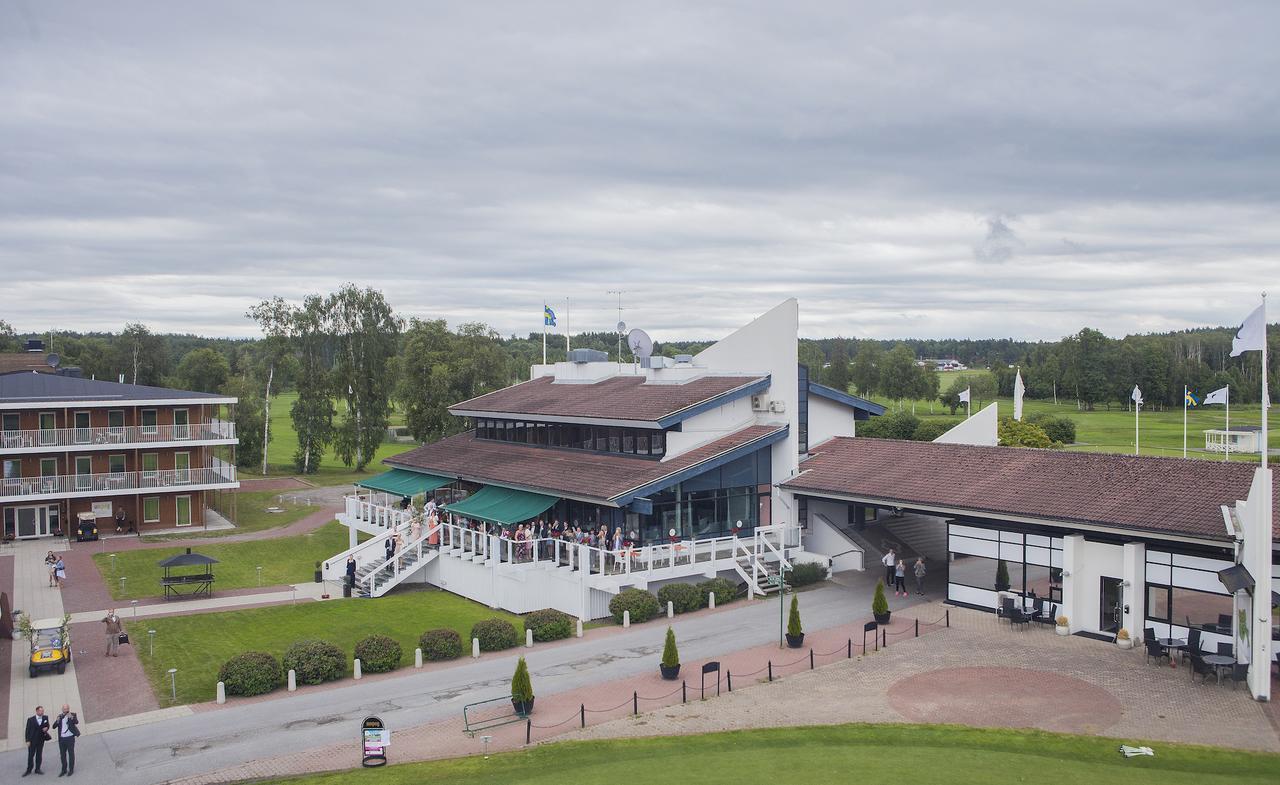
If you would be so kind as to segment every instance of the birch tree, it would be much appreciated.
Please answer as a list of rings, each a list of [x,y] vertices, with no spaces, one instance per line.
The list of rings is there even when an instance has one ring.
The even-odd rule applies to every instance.
[[[276,296],[262,301],[248,310],[246,316],[257,322],[264,335],[261,345],[261,360],[266,367],[265,393],[263,399],[263,430],[261,471],[264,476],[268,473],[267,451],[270,441],[270,411],[272,390],[277,368],[291,350],[295,319],[298,309],[280,297]]]
[[[319,295],[309,295],[293,316],[293,341],[298,353],[297,399],[291,409],[291,417],[299,445],[294,456],[295,469],[304,474],[315,473],[323,456],[333,437],[333,419],[334,411],[328,352],[329,337],[326,327],[326,313],[324,300]]]
[[[336,431],[334,443],[340,459],[360,471],[365,468],[384,439],[389,422],[395,365],[391,362],[396,355],[402,323],[380,292],[371,288],[360,289],[353,284],[347,284],[325,300],[325,308],[335,347],[334,388],[346,401],[346,412]]]

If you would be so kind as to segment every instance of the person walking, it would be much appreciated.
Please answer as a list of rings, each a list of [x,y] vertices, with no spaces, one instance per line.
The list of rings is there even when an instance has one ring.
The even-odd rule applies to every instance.
[[[390,561],[395,551],[395,541],[394,536],[388,536],[384,541],[384,547],[385,561]]]
[[[65,563],[62,556],[58,556],[55,565],[55,582],[59,588],[62,588],[66,581],[66,572]]]
[[[120,636],[122,632],[122,623],[114,608],[108,610],[107,614],[101,621],[106,624],[107,644],[106,656],[117,657],[119,648]]]
[[[885,582],[886,586],[891,586],[894,582],[894,575],[896,559],[896,554],[892,546],[882,559],[882,564],[885,568]]]
[[[22,777],[30,775],[33,771],[37,774],[43,774],[41,769],[44,743],[50,739],[50,721],[44,712],[43,706],[36,706],[34,715],[27,718],[25,733],[25,739],[27,746],[27,765]]]
[[[115,523],[115,532],[118,534],[124,533],[127,523],[127,514],[123,506],[118,508],[114,517]]]
[[[913,569],[915,578],[918,596],[924,596],[924,581],[926,573],[926,568],[923,557],[918,557]]]
[[[900,596],[904,597],[908,596],[905,584],[906,565],[902,559],[898,560],[894,569],[895,592],[895,596]]]
[[[57,733],[61,768],[60,776],[70,776],[74,775],[75,759],[75,742],[80,733],[76,714],[70,711],[69,705],[63,704],[61,713],[54,722],[54,727]]]
[[[48,551],[44,561],[48,572],[49,587],[53,587],[56,583],[56,567],[58,559],[55,555],[53,551]]]
[[[346,582],[348,589],[354,591],[357,568],[357,563],[353,555],[349,555],[345,566]]]

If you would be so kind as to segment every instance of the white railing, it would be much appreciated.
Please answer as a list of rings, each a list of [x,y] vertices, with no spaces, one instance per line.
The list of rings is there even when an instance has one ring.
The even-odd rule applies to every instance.
[[[40,495],[65,495],[79,493],[105,493],[144,490],[176,491],[185,486],[220,485],[237,482],[235,466],[218,461],[214,466],[188,469],[47,476],[27,478],[7,478],[0,481],[0,498]]]
[[[425,563],[424,556],[434,543],[430,542],[434,536],[437,541],[441,525],[437,524],[428,528],[416,539],[403,545],[389,558],[385,557],[357,582],[366,588],[370,597],[377,597],[397,585],[403,577],[413,573]],[[415,557],[410,563],[406,557],[411,553]],[[383,573],[390,568],[389,574]]]
[[[214,420],[209,422],[183,425],[127,426],[112,427],[66,428],[0,431],[0,449],[10,450],[53,447],[60,448],[89,448],[119,445],[230,440],[235,438],[235,426],[233,422]]]
[[[387,506],[375,504],[363,498],[354,496],[346,496],[345,501],[345,514],[351,518],[374,526],[386,529],[393,529],[407,525],[412,517],[412,511],[402,510]]]

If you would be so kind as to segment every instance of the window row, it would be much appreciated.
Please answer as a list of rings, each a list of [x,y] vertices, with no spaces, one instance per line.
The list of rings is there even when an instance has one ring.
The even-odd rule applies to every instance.
[[[154,409],[141,409],[139,413],[140,424],[144,432],[158,428],[158,411]],[[0,430],[8,432],[21,430],[20,413],[8,412],[0,416]],[[107,411],[107,428],[124,428],[126,423],[126,411],[113,409]],[[57,430],[57,416],[55,412],[39,412],[38,417],[38,430]],[[73,427],[77,429],[87,429],[91,427],[91,412],[82,410],[72,413]],[[173,425],[180,427],[190,425],[189,411],[185,409],[173,409]]]
[[[1147,583],[1146,615],[1148,620],[1199,629],[1209,632],[1230,635],[1232,631],[1233,598],[1228,595],[1185,588]]]
[[[484,418],[476,418],[475,423],[476,437],[485,439],[533,445],[657,457],[664,456],[666,444],[665,431],[635,428],[535,422]]]
[[[142,453],[140,457],[141,471],[146,475],[160,472],[158,453]],[[21,459],[6,459],[2,461],[3,471],[3,479],[18,479],[22,478]],[[39,477],[59,476],[59,459],[52,457],[39,459]],[[77,456],[73,459],[74,471],[68,473],[79,475],[94,474],[92,456]],[[112,454],[107,457],[108,473],[123,473],[127,471],[126,454]],[[185,472],[191,470],[191,454],[187,452],[174,453],[174,471]]]

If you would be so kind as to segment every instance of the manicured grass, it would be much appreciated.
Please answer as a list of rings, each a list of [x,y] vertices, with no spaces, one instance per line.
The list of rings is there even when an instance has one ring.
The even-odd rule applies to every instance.
[[[348,548],[348,530],[335,521],[307,534],[245,542],[223,543],[212,542],[195,550],[220,561],[212,567],[215,576],[214,591],[259,586],[256,567],[263,567],[261,585],[268,586],[308,582],[314,579],[314,564]],[[129,599],[164,595],[159,583],[163,571],[156,562],[183,551],[180,547],[123,551],[116,554],[114,573],[109,553],[95,553],[93,559],[115,599]],[[122,592],[119,578],[127,576],[126,587]]]
[[[298,444],[290,414],[290,410],[298,395],[291,392],[273,396],[271,404],[271,426],[272,440],[268,447],[268,469],[271,476],[296,475],[293,460]],[[331,451],[322,457],[317,474],[304,475],[308,480],[319,485],[334,485],[345,484],[386,470],[381,460],[413,448],[414,444],[384,442],[379,447],[364,473],[354,472],[353,468],[344,465]],[[392,425],[402,425],[404,421],[403,414],[393,413],[391,419]],[[345,411],[345,402],[339,401],[335,403],[340,414]],[[247,471],[245,477],[257,476],[257,472]]]
[[[1280,776],[1280,756],[1194,746],[1152,743],[1156,756],[1127,759],[1118,753],[1118,740],[1031,731],[944,726],[884,724],[782,728],[654,738],[582,741],[543,745],[516,752],[392,766],[380,769],[273,780],[282,785],[341,785],[355,778],[379,785],[429,783],[440,785],[485,782],[578,785],[624,781],[631,785],[669,785],[674,782],[707,785],[739,785],[748,782],[819,783],[867,782],[951,785],[1052,782],[1059,785],[1123,782],[1127,785],[1164,785],[1274,783]],[[390,747],[390,759],[395,762],[395,746]]]
[[[215,538],[279,528],[301,519],[321,508],[316,506],[297,503],[286,498],[279,491],[242,491],[235,494],[236,528],[210,531],[197,530],[175,534],[147,537],[152,541],[174,539],[203,538]],[[268,512],[271,507],[279,508],[282,512]],[[230,512],[219,510],[226,516]],[[229,500],[229,494],[223,497]]]
[[[168,668],[177,668],[178,703],[209,701],[215,697],[218,670],[228,658],[246,651],[266,651],[279,657],[292,642],[307,638],[323,639],[343,649],[351,657],[356,641],[376,632],[396,638],[403,648],[402,666],[411,666],[420,635],[428,629],[446,627],[455,629],[466,640],[475,621],[497,617],[507,619],[522,629],[519,618],[442,591],[412,591],[370,600],[346,599],[216,613],[127,621],[126,626],[161,706],[171,705]],[[149,653],[147,629],[156,629],[154,658]]]

